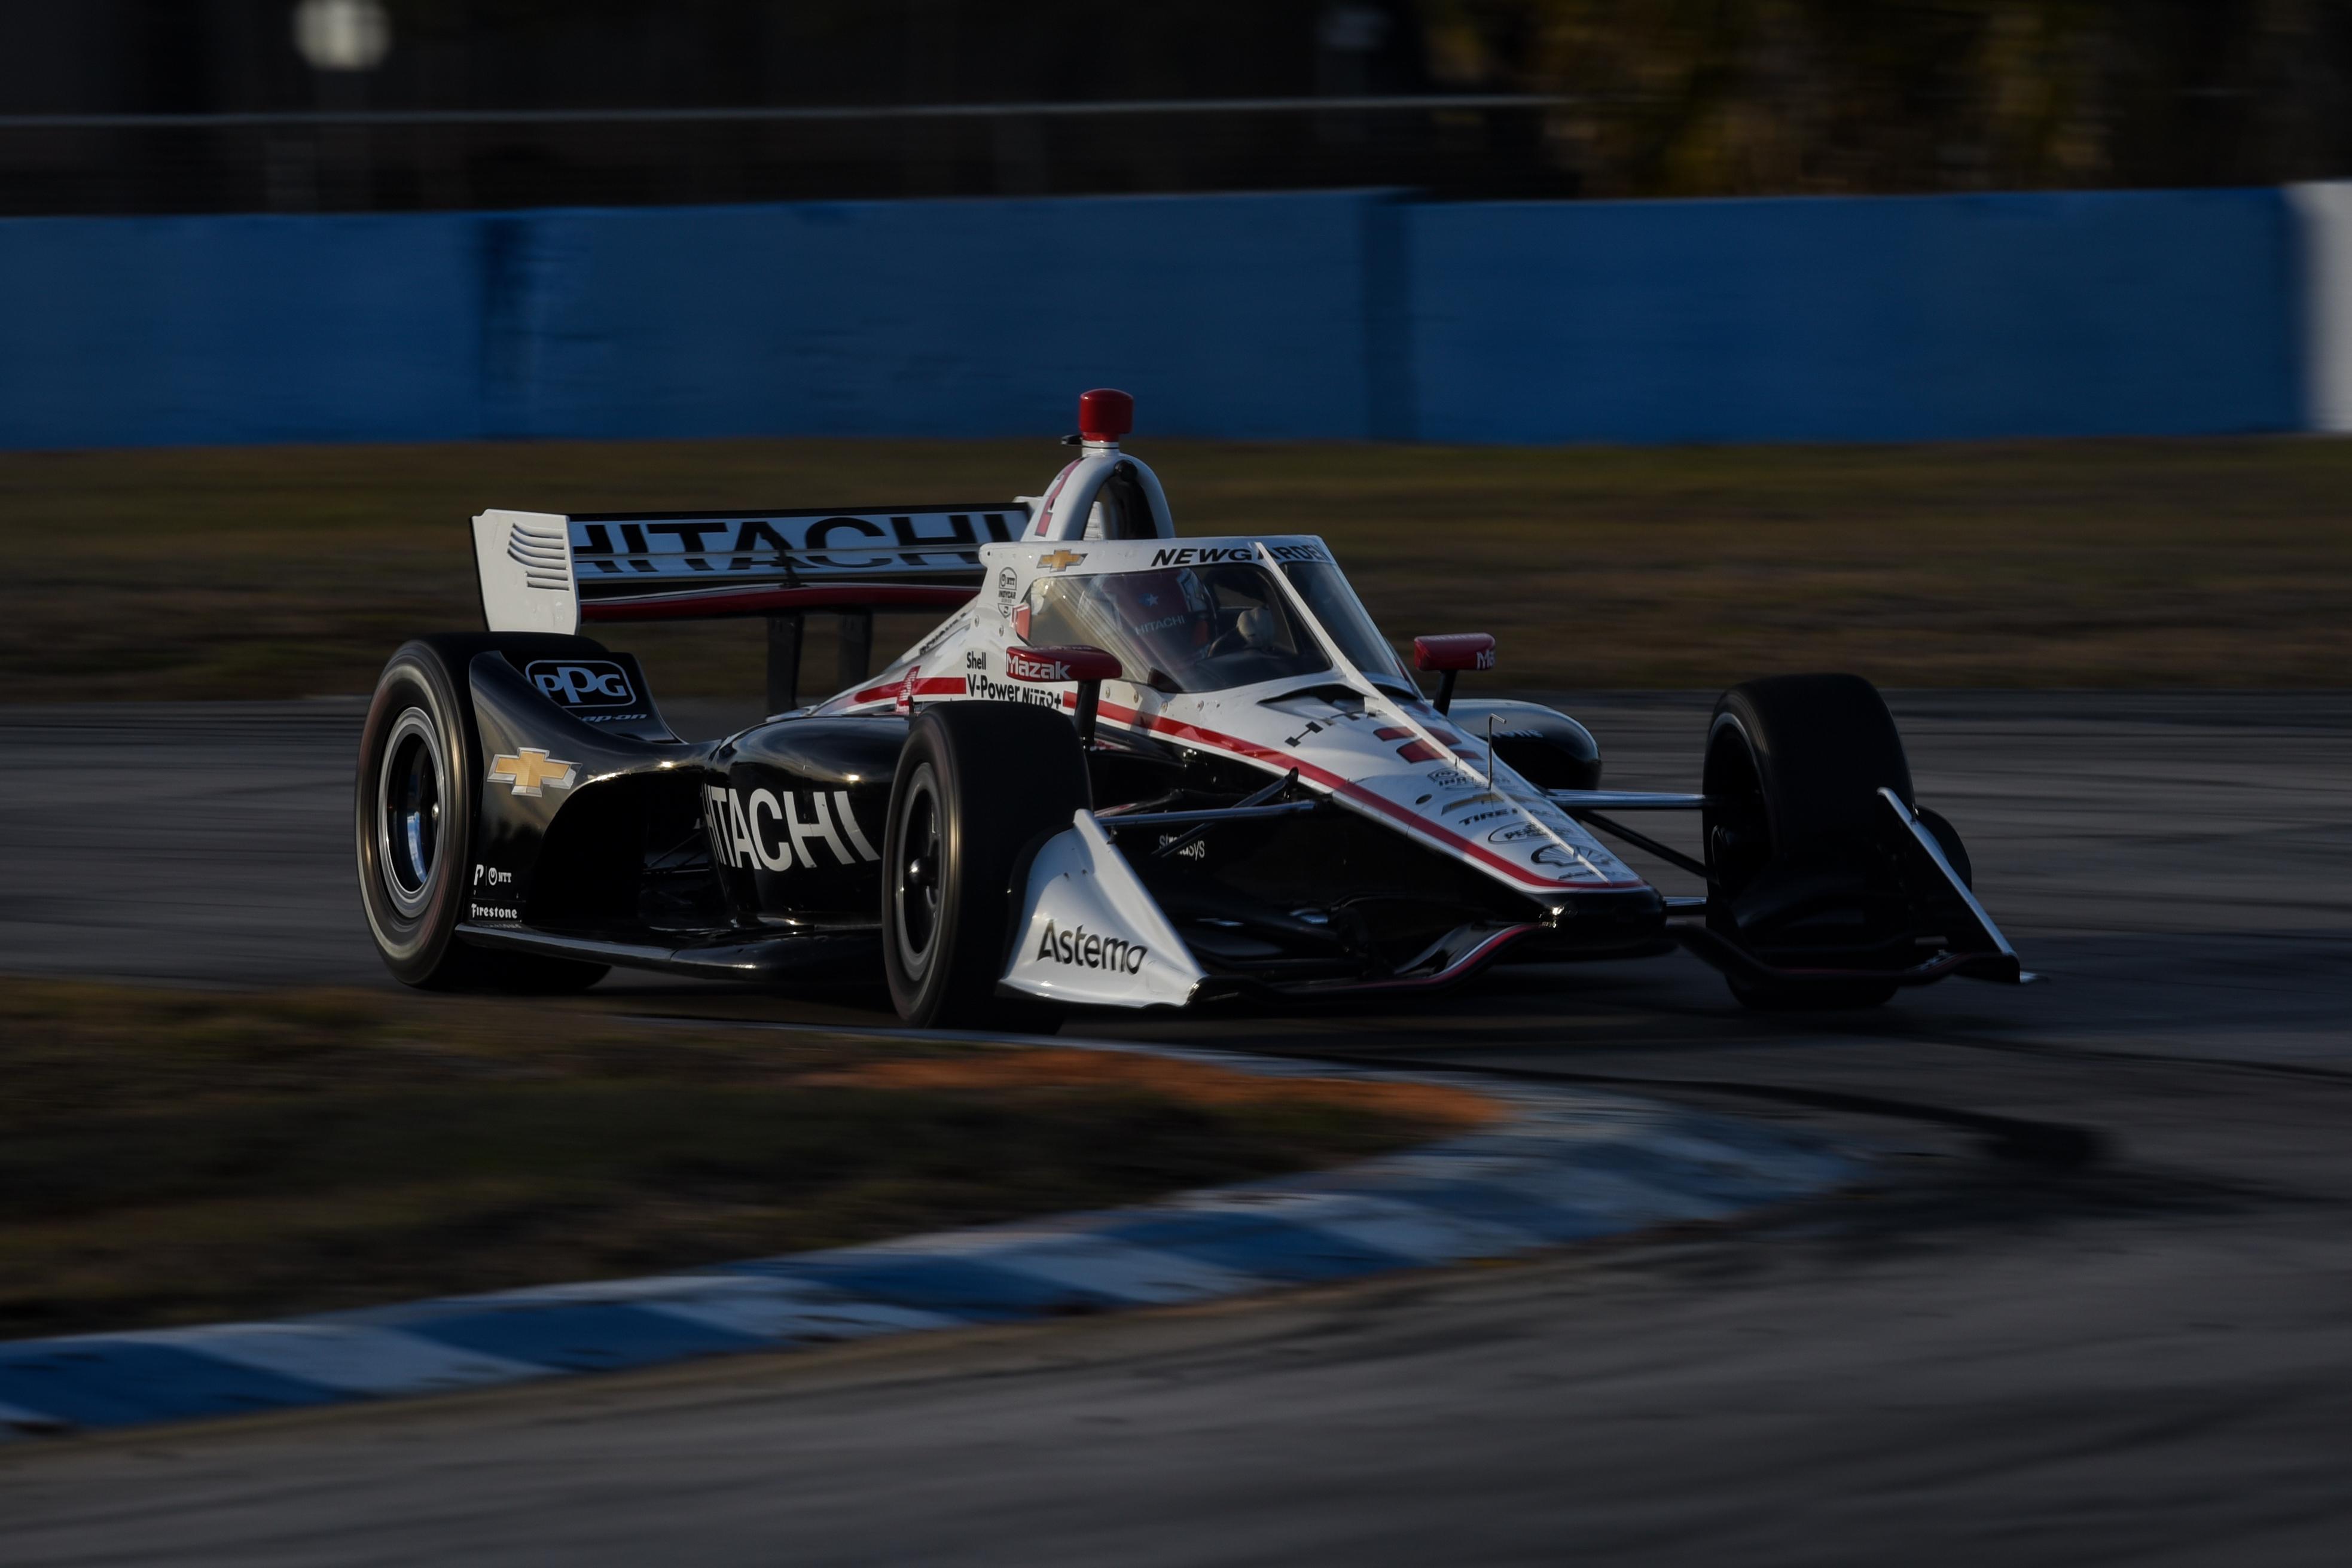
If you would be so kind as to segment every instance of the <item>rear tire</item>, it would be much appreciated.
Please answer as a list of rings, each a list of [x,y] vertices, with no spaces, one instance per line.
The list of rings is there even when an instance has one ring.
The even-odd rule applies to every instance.
[[[479,754],[466,670],[474,657],[527,640],[562,641],[563,652],[577,652],[576,640],[452,636],[413,640],[395,652],[380,679],[363,728],[356,784],[355,844],[363,908],[380,954],[395,977],[410,986],[433,990],[491,990],[541,994],[583,991],[608,973],[605,965],[470,947],[455,934],[464,916],[475,805],[480,796]]]
[[[1909,957],[1900,947],[1906,925],[1886,859],[1886,807],[1876,792],[1888,788],[1910,806],[1914,786],[1898,731],[1876,689],[1858,676],[1824,674],[1769,678],[1733,688],[1717,703],[1706,748],[1703,788],[1714,804],[1703,815],[1709,889],[1708,922],[1745,948],[1785,967],[1895,968]],[[1894,983],[1859,980],[1773,981],[1726,977],[1742,1005],[1765,1010],[1862,1008],[1884,1004],[1899,989]]]
[[[963,700],[926,709],[913,721],[894,779],[883,858],[885,963],[893,1002],[902,1019],[921,1026],[1049,1033],[1058,1027],[1062,1011],[1049,1003],[998,996],[995,988],[1007,964],[1024,889],[1014,882],[1037,841],[1064,828],[1092,801],[1087,764],[1071,721],[1056,710],[1011,703]]]

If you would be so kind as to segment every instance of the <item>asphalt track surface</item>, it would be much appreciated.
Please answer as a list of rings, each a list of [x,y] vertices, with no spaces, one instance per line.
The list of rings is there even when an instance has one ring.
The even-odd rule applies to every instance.
[[[0,1456],[0,1560],[12,1563],[520,1562],[1515,1563],[2343,1563],[2352,1552],[2352,695],[1898,695],[1920,791],[1968,836],[1984,898],[2048,985],[2016,992],[1951,983],[1864,1016],[1753,1017],[1692,961],[1504,970],[1454,997],[1338,1016],[1080,1022],[1083,1032],[1565,1077],[1882,1140],[1895,1174],[1883,1187],[1748,1226],[1250,1303],[712,1363],[534,1389],[13,1449]],[[180,982],[382,984],[352,900],[346,821],[354,710],[320,705],[0,711],[0,967]],[[1607,696],[1565,701],[1601,734],[1614,785],[1687,788],[1706,708],[1703,698]],[[615,978],[595,992],[618,1008],[880,1025],[870,1006]]]

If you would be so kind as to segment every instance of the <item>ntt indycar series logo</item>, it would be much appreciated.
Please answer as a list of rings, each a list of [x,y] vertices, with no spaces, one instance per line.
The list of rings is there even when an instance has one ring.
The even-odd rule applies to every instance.
[[[1034,959],[1038,962],[1129,974],[1138,973],[1150,955],[1146,947],[1122,939],[1089,933],[1084,928],[1060,929],[1049,917]]]

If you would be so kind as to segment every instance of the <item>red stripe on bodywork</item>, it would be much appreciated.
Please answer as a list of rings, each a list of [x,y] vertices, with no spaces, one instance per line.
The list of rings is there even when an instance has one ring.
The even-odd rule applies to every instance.
[[[763,587],[691,592],[628,599],[583,599],[580,605],[581,619],[589,622],[632,622],[709,618],[832,609],[952,608],[967,603],[977,595],[977,588],[948,585],[873,584],[787,588]]]
[[[1256,761],[1282,770],[1296,768],[1302,775],[1530,886],[1549,889],[1621,886],[1603,879],[1570,882],[1542,877],[1347,779],[1288,753],[1184,721],[1141,712],[1104,700],[1099,710],[1104,718]]]
[[[922,696],[939,696],[962,694],[966,689],[966,683],[961,677],[920,678],[919,672],[911,683],[905,679],[856,691],[848,700],[852,704],[889,700],[901,700]]]
[[[1568,881],[1542,877],[1346,778],[1285,752],[1165,716],[1145,716],[1137,710],[1103,700],[1097,709],[1102,719],[1133,728],[1139,728],[1263,763],[1280,772],[1296,768],[1301,775],[1364,805],[1537,889],[1568,889],[1639,885],[1611,882],[1605,879]],[[947,692],[936,691],[932,680],[918,681],[918,695],[947,694],[966,689],[959,678],[940,678],[937,683]],[[901,687],[896,683],[855,693],[853,703],[899,697]],[[1075,708],[1076,694],[1061,693],[1063,707]]]

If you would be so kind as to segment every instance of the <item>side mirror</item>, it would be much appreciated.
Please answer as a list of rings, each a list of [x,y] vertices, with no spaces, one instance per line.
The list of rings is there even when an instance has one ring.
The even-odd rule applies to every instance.
[[[1414,662],[1417,669],[1441,672],[1441,684],[1434,706],[1441,714],[1448,711],[1458,673],[1465,670],[1488,670],[1496,668],[1495,640],[1490,634],[1471,633],[1421,637],[1414,640]]]
[[[1101,680],[1122,678],[1123,668],[1116,658],[1106,651],[1085,645],[1037,647],[1009,647],[1004,650],[1007,675],[1015,681],[1053,684],[1074,681],[1078,685],[1076,721],[1082,747],[1092,748],[1097,720]]]

